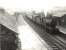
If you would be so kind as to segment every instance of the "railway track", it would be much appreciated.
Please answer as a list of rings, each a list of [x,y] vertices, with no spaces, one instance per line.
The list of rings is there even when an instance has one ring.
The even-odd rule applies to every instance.
[[[24,17],[24,18],[30,26],[36,31],[43,40],[45,40],[49,46],[51,46],[52,49],[54,50],[66,50],[66,43],[64,43],[63,41],[59,40],[59,38],[56,38],[56,36],[55,35],[52,35],[46,32],[46,30],[41,26],[30,20],[28,18]],[[39,28],[41,28],[39,29]],[[37,25],[38,25],[38,26]],[[39,30],[39,31],[38,30]]]
[[[52,36],[48,34],[46,34],[43,39],[54,49],[52,50],[66,50],[66,46],[65,43],[64,43],[55,37]],[[46,37],[46,35],[47,35],[47,36]],[[48,37],[49,37],[49,38],[48,39]]]

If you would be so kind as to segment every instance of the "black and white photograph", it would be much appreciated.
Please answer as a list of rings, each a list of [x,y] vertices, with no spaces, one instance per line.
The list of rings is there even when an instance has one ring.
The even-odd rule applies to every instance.
[[[66,50],[66,0],[0,0],[0,50]]]

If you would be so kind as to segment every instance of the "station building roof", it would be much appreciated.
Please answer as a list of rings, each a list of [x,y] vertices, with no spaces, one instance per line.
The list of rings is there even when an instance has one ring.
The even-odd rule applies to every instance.
[[[10,29],[16,32],[16,20],[14,16],[5,15],[4,17],[4,15],[0,15],[0,24],[1,24]]]
[[[66,14],[66,8],[65,10],[66,7],[60,7],[58,8],[54,8],[48,11],[48,14],[51,14],[52,16],[61,17]]]

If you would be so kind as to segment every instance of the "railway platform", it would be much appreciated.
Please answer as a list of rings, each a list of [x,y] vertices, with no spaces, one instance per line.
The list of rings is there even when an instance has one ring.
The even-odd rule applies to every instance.
[[[37,34],[38,33],[34,31],[30,25],[22,18],[21,20],[23,21],[24,20],[24,21],[23,25],[19,25],[18,27],[19,37],[21,41],[21,49],[24,50],[52,50],[52,49],[41,37]],[[21,23],[21,22],[20,21],[20,23]]]

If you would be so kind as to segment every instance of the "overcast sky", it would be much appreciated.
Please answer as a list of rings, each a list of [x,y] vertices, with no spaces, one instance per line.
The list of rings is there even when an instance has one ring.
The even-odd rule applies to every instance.
[[[49,9],[53,8],[51,7],[60,6],[65,6],[66,5],[66,1],[64,0],[0,0],[0,7],[3,7],[9,11],[9,12],[16,11],[27,10],[25,9],[34,10],[32,9],[37,10],[38,10],[38,11],[42,9],[44,9],[45,12]]]

